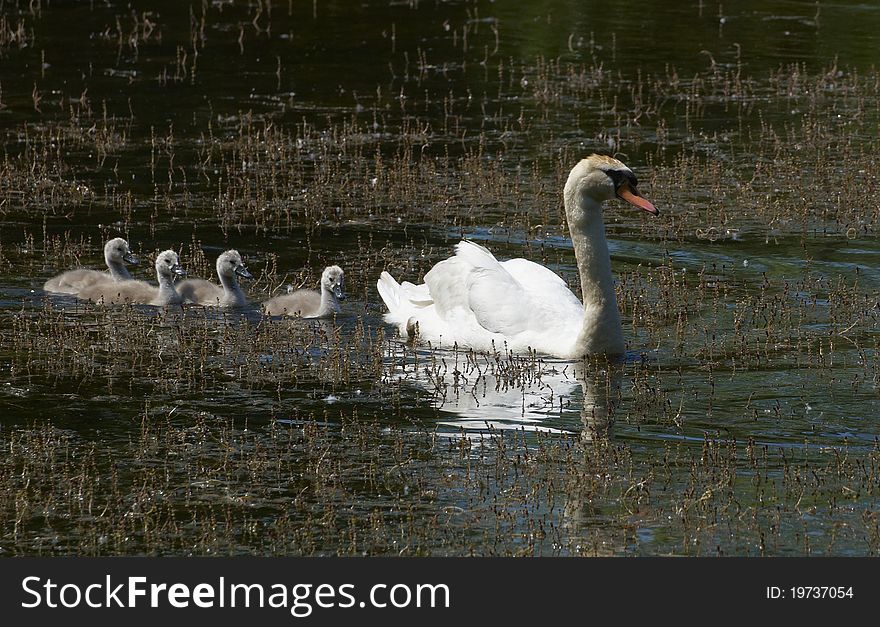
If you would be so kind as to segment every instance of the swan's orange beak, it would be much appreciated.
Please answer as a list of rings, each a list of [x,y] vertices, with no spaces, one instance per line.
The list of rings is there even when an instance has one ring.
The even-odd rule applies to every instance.
[[[619,198],[653,215],[659,215],[659,210],[650,202],[639,194],[635,188],[630,186],[628,182],[624,181],[618,188],[616,193]]]

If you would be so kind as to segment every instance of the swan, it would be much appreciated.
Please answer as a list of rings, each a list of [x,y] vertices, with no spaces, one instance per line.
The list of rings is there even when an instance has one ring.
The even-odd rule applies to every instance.
[[[133,280],[124,263],[136,265],[140,262],[130,251],[128,242],[122,238],[114,238],[105,243],[104,250],[104,257],[109,273],[102,271],[80,268],[64,272],[46,281],[43,288],[47,292],[76,295],[83,289],[97,283],[110,280],[117,281],[124,281]]]
[[[263,309],[267,315],[281,315],[298,316],[304,318],[317,318],[326,317],[340,311],[339,301],[344,299],[344,272],[338,265],[329,266],[323,271],[320,283],[321,291],[302,289],[283,295],[272,298],[263,303]]]
[[[178,292],[186,301],[207,306],[232,307],[247,305],[247,300],[236,279],[236,275],[249,279],[253,277],[245,266],[239,253],[235,250],[228,250],[220,255],[216,262],[216,269],[221,285],[219,286],[204,279],[189,279],[182,282],[178,288]]]
[[[454,344],[479,350],[535,351],[566,359],[579,358],[587,354],[623,354],[625,347],[614,288],[602,210],[602,202],[617,197],[655,216],[660,212],[637,192],[637,179],[628,167],[614,158],[594,154],[580,161],[571,171],[563,191],[566,215],[581,281],[583,304],[559,276],[546,267],[524,259],[515,259],[499,262],[486,247],[466,240],[457,244],[455,256],[438,263],[426,274],[424,284],[398,283],[387,271],[382,273],[376,285],[388,310],[385,321],[398,327],[401,336],[450,346]]]
[[[183,297],[175,290],[174,281],[179,276],[185,276],[185,271],[180,267],[178,255],[172,250],[166,250],[157,255],[155,265],[158,283],[158,288],[143,281],[125,281],[121,282],[109,281],[99,282],[80,291],[79,298],[96,302],[102,302],[108,305],[126,303],[144,304],[160,306],[183,304]]]

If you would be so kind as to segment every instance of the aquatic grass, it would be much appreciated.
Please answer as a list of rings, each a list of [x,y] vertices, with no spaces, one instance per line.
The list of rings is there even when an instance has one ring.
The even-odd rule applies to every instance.
[[[648,470],[634,460],[628,447],[603,440],[585,447],[576,440],[489,433],[467,448],[430,433],[392,432],[354,412],[331,425],[312,416],[287,426],[275,421],[256,429],[204,413],[171,412],[147,406],[135,422],[124,465],[117,460],[118,451],[93,436],[80,436],[43,424],[0,432],[6,456],[1,484],[4,554],[114,554],[134,552],[216,554],[472,554],[489,555],[614,554],[638,550],[638,537],[670,526],[683,538],[678,550],[685,554],[773,554],[781,552],[833,553],[837,542],[863,542],[865,552],[876,553],[875,517],[867,510],[862,517],[854,504],[877,491],[878,452],[875,444],[865,465],[846,451],[814,454],[812,468],[804,469],[797,453],[708,435],[696,448],[668,447],[667,454]],[[832,521],[833,533],[822,536],[804,534],[803,518],[819,514]],[[364,515],[352,515],[351,503],[364,503]],[[495,522],[488,529],[481,522],[486,516]],[[679,485],[680,467],[689,479]]]

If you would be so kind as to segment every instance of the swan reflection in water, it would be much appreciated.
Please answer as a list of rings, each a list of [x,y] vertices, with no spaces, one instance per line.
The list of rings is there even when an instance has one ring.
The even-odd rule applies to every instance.
[[[564,470],[557,487],[562,506],[558,522],[572,552],[595,555],[616,553],[617,545],[606,546],[602,530],[607,516],[597,483],[601,484],[611,476],[608,464],[612,427],[621,403],[621,387],[624,363],[601,358],[567,361],[518,359],[497,361],[486,355],[454,368],[422,363],[420,386],[432,391],[431,402],[440,413],[439,429],[449,437],[467,438],[477,447],[488,435],[493,440],[506,432],[558,434],[560,438],[575,438],[575,446],[566,457],[571,465]],[[545,505],[534,502],[539,509]],[[523,507],[517,500],[515,507]]]
[[[466,437],[479,438],[488,431],[499,432],[514,430],[562,434],[579,434],[588,440],[606,433],[611,425],[620,395],[622,363],[603,358],[567,361],[521,357],[500,358],[489,354],[469,353],[445,359],[423,362],[416,378],[418,385],[432,393],[431,404],[444,415],[438,423]]]

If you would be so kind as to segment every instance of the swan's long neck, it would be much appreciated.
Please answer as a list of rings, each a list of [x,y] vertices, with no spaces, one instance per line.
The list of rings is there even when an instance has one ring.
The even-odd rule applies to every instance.
[[[321,300],[320,304],[319,315],[326,315],[334,312],[338,312],[339,308],[338,300],[332,290],[325,286],[322,280],[321,289]]]
[[[166,294],[177,293],[174,284],[174,275],[157,270],[157,276],[160,293]]]
[[[625,348],[616,297],[608,247],[600,202],[585,196],[580,199],[582,211],[577,213],[582,217],[578,223],[568,222],[579,271],[584,309],[584,315],[581,328],[575,341],[574,353],[578,355],[599,353],[622,354]],[[579,202],[572,198],[566,198],[566,202]]]
[[[234,275],[232,274],[225,274],[218,271],[218,275],[226,296],[232,295],[236,300],[240,302],[244,300],[244,294],[239,285]]]
[[[109,256],[104,259],[113,279],[118,280],[131,280],[132,278],[124,263],[110,258]]]

